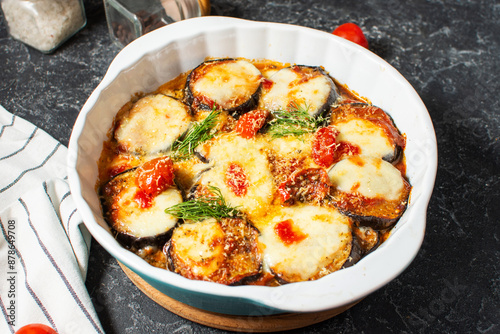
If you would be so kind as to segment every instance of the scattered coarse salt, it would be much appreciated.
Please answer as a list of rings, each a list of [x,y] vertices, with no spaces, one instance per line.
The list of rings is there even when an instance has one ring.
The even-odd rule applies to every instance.
[[[0,0],[5,19],[8,25],[10,35],[14,38],[19,40],[43,52],[49,53],[53,51],[65,41],[86,25],[86,18],[83,5],[81,0]]]

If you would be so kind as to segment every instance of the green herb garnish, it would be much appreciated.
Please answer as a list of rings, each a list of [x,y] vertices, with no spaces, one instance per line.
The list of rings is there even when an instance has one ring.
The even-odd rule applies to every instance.
[[[274,118],[269,123],[269,133],[273,139],[288,136],[300,136],[307,133],[313,133],[325,120],[323,116],[315,117],[308,114],[309,106],[306,105],[301,106],[294,102],[287,110],[280,110],[272,112]]]
[[[195,148],[200,144],[211,139],[215,136],[216,132],[214,129],[217,123],[217,118],[220,114],[220,111],[216,111],[215,107],[204,120],[195,123],[184,136],[176,140],[172,146],[172,153],[171,157],[175,160],[184,160],[190,158],[194,153]]]
[[[219,188],[211,186],[208,186],[210,190],[215,196],[203,196],[195,199],[180,203],[165,209],[165,213],[173,215],[180,219],[198,221],[209,218],[221,219],[222,218],[233,218],[241,215],[241,212],[236,209],[238,208],[229,206],[225,201]]]

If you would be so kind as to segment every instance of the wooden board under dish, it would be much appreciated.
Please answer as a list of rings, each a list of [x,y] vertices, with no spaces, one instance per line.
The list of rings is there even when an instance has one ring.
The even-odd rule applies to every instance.
[[[331,318],[341,313],[354,306],[358,301],[339,308],[319,312],[309,313],[287,313],[275,315],[263,316],[239,316],[216,313],[196,308],[180,302],[167,296],[150,285],[139,276],[122,264],[118,262],[123,271],[136,286],[151,299],[169,311],[191,321],[207,326],[224,330],[240,332],[272,332],[288,330],[300,328],[318,323]]]

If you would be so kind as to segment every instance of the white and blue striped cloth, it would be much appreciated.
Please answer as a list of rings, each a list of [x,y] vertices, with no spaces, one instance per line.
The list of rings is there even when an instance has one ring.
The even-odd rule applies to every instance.
[[[72,333],[105,333],[102,329],[85,285],[90,242],[90,236],[84,225],[73,201],[66,180],[66,159],[67,149],[48,134],[25,120],[10,113],[0,106],[0,320],[0,333],[13,333],[22,326],[32,323],[43,323],[55,329],[59,334]]]

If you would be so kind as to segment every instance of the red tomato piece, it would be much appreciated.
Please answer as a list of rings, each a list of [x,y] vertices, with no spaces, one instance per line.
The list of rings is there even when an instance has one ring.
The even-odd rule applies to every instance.
[[[274,84],[274,82],[273,81],[266,78],[264,78],[261,83],[263,89],[264,88],[266,90],[270,90]]]
[[[360,147],[351,143],[343,141],[337,143],[336,138],[339,133],[334,127],[325,127],[319,129],[316,133],[312,143],[312,151],[313,159],[318,165],[326,168],[339,161],[346,155],[359,155],[361,151]]]
[[[225,174],[225,182],[229,188],[235,195],[240,197],[246,195],[248,189],[249,183],[244,170],[239,164],[235,163],[231,163],[228,167]]]
[[[153,198],[174,184],[174,173],[172,160],[168,157],[160,157],[150,160],[139,167],[137,171],[136,182],[141,191]]]
[[[312,143],[312,151],[313,159],[318,166],[327,167],[331,166],[334,162],[335,157],[335,153],[337,149],[336,137],[339,131],[332,127],[325,127],[318,129],[314,136]]]
[[[198,97],[196,97],[193,103],[197,108],[201,105],[203,105],[208,106],[210,110],[214,109],[214,106],[217,110],[218,108],[218,107],[214,101],[208,97],[203,95],[204,96]]]
[[[121,165],[115,166],[110,168],[108,172],[109,177],[113,177],[121,173],[130,168],[130,166],[126,164]]]
[[[293,221],[290,219],[280,222],[274,226],[274,232],[281,240],[285,245],[289,245],[295,243],[297,243],[305,239],[308,235],[297,229],[293,225]]]
[[[288,180],[286,181],[281,183],[278,188],[278,194],[281,200],[284,202],[288,201],[292,196],[291,191],[288,186]]]
[[[342,157],[344,155],[359,155],[361,151],[359,146],[356,145],[348,142],[341,141],[338,146],[337,148],[335,160],[334,162],[338,162]]]
[[[357,25],[353,23],[345,23],[336,28],[333,32],[333,34],[346,39],[364,47],[368,49],[369,47],[368,42],[361,28]]]
[[[58,334],[55,330],[48,326],[43,324],[31,324],[24,326],[17,330],[15,334]]]
[[[246,113],[240,117],[236,125],[235,130],[240,136],[246,139],[249,139],[255,136],[255,135],[264,125],[269,114],[267,110],[258,109]]]
[[[148,194],[141,190],[140,190],[138,191],[137,191],[134,197],[134,200],[138,203],[141,208],[148,208],[152,206],[154,197]]]

